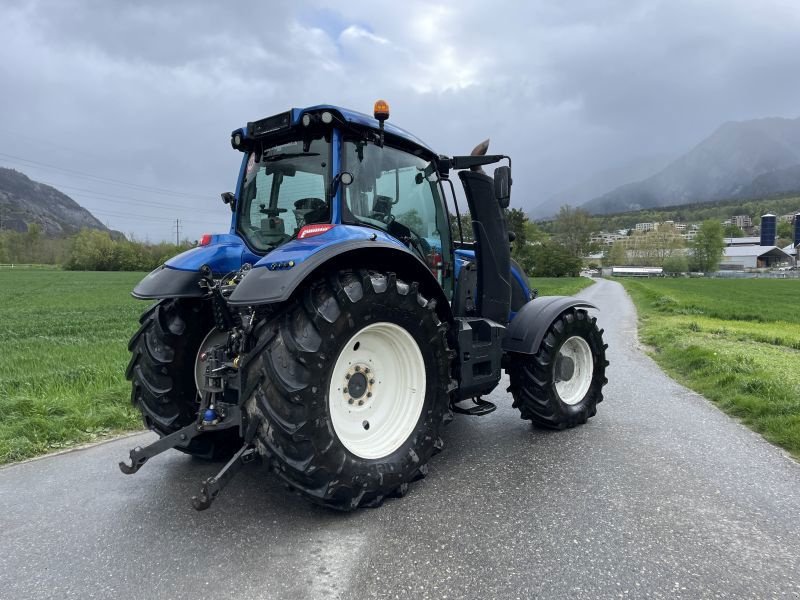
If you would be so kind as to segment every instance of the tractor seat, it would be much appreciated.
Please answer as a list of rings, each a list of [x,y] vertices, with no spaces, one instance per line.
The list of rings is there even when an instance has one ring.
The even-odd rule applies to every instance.
[[[299,226],[300,222],[305,225],[313,223],[327,222],[329,215],[328,205],[322,199],[314,197],[310,197],[300,199],[295,201],[293,211]]]

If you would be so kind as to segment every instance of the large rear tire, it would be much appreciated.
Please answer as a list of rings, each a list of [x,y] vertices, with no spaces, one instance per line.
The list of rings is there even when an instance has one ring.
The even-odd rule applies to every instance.
[[[571,428],[584,423],[596,413],[597,404],[603,400],[602,389],[607,382],[604,371],[608,363],[605,356],[606,345],[594,317],[590,317],[584,309],[572,308],[561,314],[549,327],[537,353],[533,355],[512,354],[508,370],[514,402],[513,406],[520,410],[521,418],[532,421],[537,426],[553,429]]]
[[[132,382],[132,402],[141,412],[146,426],[162,437],[190,424],[197,416],[199,397],[196,382],[196,359],[201,345],[213,330],[214,323],[209,304],[201,300],[181,299],[164,299],[149,308],[140,318],[140,327],[130,340],[128,348],[132,355],[126,371],[126,378]],[[193,439],[187,448],[177,448],[194,456],[210,459],[224,459],[242,446],[237,429],[204,434]]]
[[[441,425],[452,418],[449,395],[456,385],[450,376],[451,352],[448,347],[445,326],[437,316],[435,304],[419,293],[417,284],[403,282],[390,273],[344,271],[311,283],[286,310],[256,325],[256,347],[264,349],[247,365],[246,406],[249,417],[257,420],[256,446],[267,464],[289,487],[312,501],[341,511],[379,505],[388,496],[403,496],[410,482],[426,475],[428,459],[444,445],[439,435]]]

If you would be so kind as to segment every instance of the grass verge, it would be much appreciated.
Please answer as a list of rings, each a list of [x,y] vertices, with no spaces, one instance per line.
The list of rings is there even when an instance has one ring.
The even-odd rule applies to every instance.
[[[621,280],[637,307],[640,319],[640,339],[654,349],[653,357],[671,376],[718,404],[722,409],[800,459],[800,313],[796,308],[800,286],[797,281],[759,279],[743,280],[670,279]]]
[[[539,295],[544,296],[561,295],[570,296],[595,283],[592,279],[585,277],[551,277],[549,278],[541,277],[529,279],[530,287],[538,289]]]
[[[23,459],[81,443],[89,442],[110,434],[142,427],[140,418],[130,403],[130,386],[123,376],[128,357],[127,342],[138,324],[138,316],[148,304],[129,297],[129,292],[143,274],[137,273],[85,273],[13,269],[0,271],[0,339],[3,349],[0,360],[0,464]]]

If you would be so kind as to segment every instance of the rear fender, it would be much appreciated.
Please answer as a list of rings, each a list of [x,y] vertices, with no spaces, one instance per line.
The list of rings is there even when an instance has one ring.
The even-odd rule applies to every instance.
[[[565,296],[543,296],[530,301],[519,310],[507,329],[502,344],[503,352],[514,352],[522,354],[536,354],[549,327],[557,317],[567,310],[574,307],[597,308],[594,304],[579,299]]]
[[[163,265],[153,271],[137,284],[132,293],[134,297],[141,299],[181,298],[202,297],[204,292],[199,285],[201,278],[200,269],[205,266],[209,267],[215,275],[221,276],[234,271],[238,271],[245,262],[255,262],[260,258],[248,250],[243,241],[238,236],[229,234],[214,234],[207,245],[193,248],[171,258]]]
[[[365,237],[335,239],[321,245],[310,253],[302,253],[290,243],[283,246],[266,257],[247,273],[228,299],[230,306],[256,306],[287,301],[304,282],[313,280],[328,272],[351,268],[364,268],[396,273],[400,277],[418,282],[422,293],[427,297],[437,299],[437,310],[442,318],[451,321],[452,317],[449,302],[438,281],[425,263],[403,245],[388,236],[377,237],[367,229]],[[302,242],[310,242],[329,235],[325,233]]]

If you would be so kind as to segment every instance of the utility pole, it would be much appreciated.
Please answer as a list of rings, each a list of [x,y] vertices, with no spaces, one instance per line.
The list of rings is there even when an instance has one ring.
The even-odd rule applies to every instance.
[[[176,239],[176,246],[180,245],[180,220],[176,219],[175,225]]]

